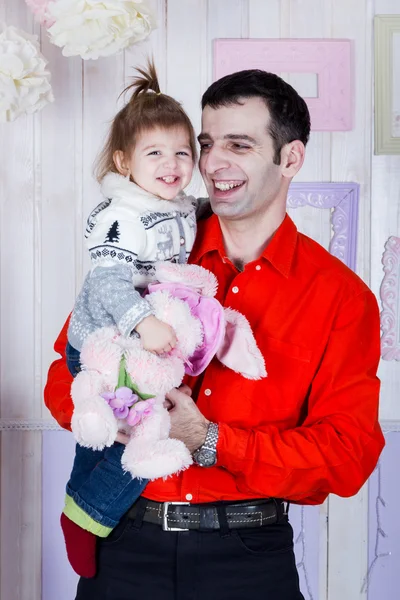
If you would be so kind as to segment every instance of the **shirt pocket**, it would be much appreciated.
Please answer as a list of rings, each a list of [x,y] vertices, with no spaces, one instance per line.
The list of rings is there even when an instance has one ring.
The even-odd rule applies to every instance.
[[[310,349],[304,347],[280,340],[267,336],[265,339],[265,343],[262,344],[266,350],[268,354],[273,353],[284,356],[288,358],[295,359],[304,362],[308,363],[311,361],[312,353]]]
[[[274,421],[289,420],[293,424],[298,423],[311,381],[311,367],[312,351],[308,348],[267,336],[256,341],[264,357],[267,374],[267,378],[243,384],[243,395],[254,405],[261,406],[260,418],[267,418],[269,422]]]

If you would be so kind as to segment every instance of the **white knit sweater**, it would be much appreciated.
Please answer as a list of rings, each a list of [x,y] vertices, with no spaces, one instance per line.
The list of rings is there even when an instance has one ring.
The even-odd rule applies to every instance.
[[[196,232],[196,199],[181,193],[173,200],[162,200],[145,191],[119,174],[109,172],[104,178],[101,187],[105,200],[96,207],[89,217],[85,234],[93,268],[87,276],[74,308],[68,332],[69,343],[77,350],[81,350],[84,339],[97,328],[116,324],[122,334],[128,336],[141,320],[152,313],[151,307],[136,288],[143,289],[154,279],[156,262],[162,260],[182,263],[186,262],[194,243]]]

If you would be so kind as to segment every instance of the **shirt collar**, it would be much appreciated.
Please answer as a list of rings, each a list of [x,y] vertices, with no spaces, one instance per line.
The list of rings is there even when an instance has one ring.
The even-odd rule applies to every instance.
[[[298,236],[297,228],[291,218],[286,214],[285,218],[275,233],[269,244],[265,248],[261,256],[268,261],[283,275],[287,278],[290,272],[292,264]]]
[[[283,275],[287,278],[289,275],[293,260],[297,239],[297,228],[290,217],[287,214],[284,219],[260,257],[266,260]],[[213,215],[209,218],[199,222],[199,229],[195,244],[190,257],[190,262],[197,263],[206,254],[215,250],[219,252],[221,258],[225,258],[225,250],[219,221],[217,215]]]
[[[214,213],[213,215],[205,219],[198,220],[198,229],[193,248],[190,255],[190,262],[197,263],[207,253],[217,250],[222,258],[225,256],[225,250],[223,242],[222,234],[218,218]]]

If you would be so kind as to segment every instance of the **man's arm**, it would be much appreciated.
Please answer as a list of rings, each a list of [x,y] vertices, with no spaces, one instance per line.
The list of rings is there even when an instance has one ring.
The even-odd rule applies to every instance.
[[[47,381],[44,390],[44,400],[45,404],[59,424],[62,427],[70,430],[70,426],[73,408],[73,405],[70,392],[73,379],[66,364],[65,352],[67,341],[67,333],[69,322],[68,318],[55,343],[54,349],[61,357],[53,362],[49,369]]]
[[[373,294],[367,291],[348,300],[337,317],[307,400],[307,415],[302,425],[282,432],[272,425],[262,430],[245,430],[219,422],[219,437],[217,449],[217,466],[222,467],[234,474],[238,489],[249,496],[259,495],[285,498],[293,501],[302,500],[317,492],[322,501],[331,492],[345,497],[357,493],[374,468],[385,442],[378,421],[379,380],[376,376],[380,353],[379,324],[379,311]],[[183,439],[188,426],[197,431],[196,443],[202,444],[201,432],[206,421],[202,414],[186,407],[187,423],[182,422],[182,411],[178,404],[189,404],[192,400],[174,395],[175,408],[170,411],[172,426],[171,435]]]
[[[57,353],[61,354],[61,358],[53,362],[49,368],[48,377],[44,391],[44,400],[53,417],[57,420],[60,426],[71,431],[71,421],[73,405],[70,393],[71,385],[73,379],[66,364],[65,355],[65,349],[67,341],[67,333],[69,322],[69,317],[55,343],[54,348]],[[121,432],[117,433],[116,441],[126,445],[129,441],[129,437]]]

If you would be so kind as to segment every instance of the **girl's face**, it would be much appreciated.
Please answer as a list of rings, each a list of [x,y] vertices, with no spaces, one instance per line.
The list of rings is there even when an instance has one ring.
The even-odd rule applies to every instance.
[[[132,180],[143,189],[165,200],[173,200],[179,192],[185,188],[191,180],[194,164],[194,159],[191,151],[189,134],[184,127],[180,126],[170,129],[155,128],[140,135],[132,152],[128,154],[118,151],[114,153],[114,161],[119,172],[125,176],[130,175]]]

